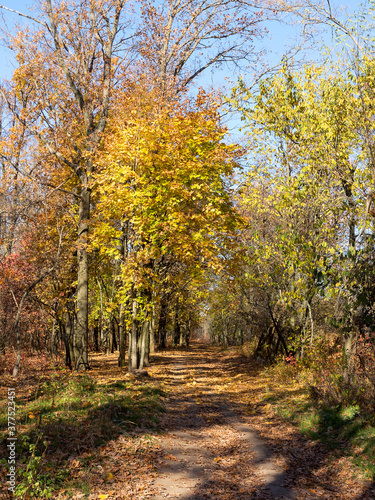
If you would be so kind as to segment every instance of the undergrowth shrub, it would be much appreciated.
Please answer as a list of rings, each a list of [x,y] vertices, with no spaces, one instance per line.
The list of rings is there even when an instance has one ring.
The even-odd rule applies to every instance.
[[[295,378],[300,382],[305,384],[312,400],[326,406],[337,407],[358,406],[369,418],[373,418],[375,406],[375,351],[371,335],[364,336],[358,335],[349,370],[347,360],[343,351],[340,340],[337,336],[333,336],[316,339],[314,345],[306,349],[304,358],[296,363],[295,369],[289,365],[279,361],[275,373],[281,381]]]

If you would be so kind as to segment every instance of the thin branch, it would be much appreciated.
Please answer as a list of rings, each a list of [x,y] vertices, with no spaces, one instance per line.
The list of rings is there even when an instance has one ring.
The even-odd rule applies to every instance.
[[[49,30],[48,26],[46,23],[42,22],[37,19],[33,17],[22,13],[14,9],[12,9],[2,5],[0,5],[0,9],[6,10],[33,21],[34,22],[41,25]]]
[[[35,286],[39,284],[48,274],[52,273],[57,266],[59,260],[61,248],[63,232],[63,229],[61,229],[59,237],[59,244],[55,262],[52,267],[44,272],[36,279],[29,285],[23,294],[21,299],[18,305],[14,326],[16,332],[17,348],[17,355],[16,362],[14,367],[12,376],[15,377],[18,375],[21,358],[21,337],[19,329],[19,323],[24,302],[29,294]]]
[[[8,100],[4,91],[2,87],[0,87],[0,93],[13,115],[23,126],[27,128],[46,146],[50,153],[57,157],[58,159],[71,168],[78,174],[78,170],[79,170],[75,164],[71,162],[67,159],[58,151],[53,148],[50,143],[45,140],[42,134],[30,126],[28,126],[25,120],[20,117],[15,108]]]

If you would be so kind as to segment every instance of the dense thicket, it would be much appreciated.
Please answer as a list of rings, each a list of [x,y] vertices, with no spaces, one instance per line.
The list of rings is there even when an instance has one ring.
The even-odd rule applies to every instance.
[[[237,196],[238,209],[245,220],[240,240],[243,257],[239,272],[234,276],[225,277],[215,291],[211,309],[213,338],[231,345],[252,339],[257,357],[271,363],[281,355],[287,360],[298,359],[319,364],[323,358],[334,379],[334,392],[357,401],[362,393],[373,394],[375,387],[372,375],[375,359],[375,324],[373,268],[374,248],[374,165],[373,113],[375,69],[369,49],[333,67],[307,66],[295,72],[286,65],[275,75],[261,82],[258,91],[251,93],[242,82],[233,92],[232,102],[241,112],[252,158],[249,169]]]

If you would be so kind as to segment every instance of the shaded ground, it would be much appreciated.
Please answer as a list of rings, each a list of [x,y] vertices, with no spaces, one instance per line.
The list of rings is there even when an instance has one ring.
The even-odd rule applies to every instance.
[[[51,463],[46,468],[63,466],[70,472],[62,488],[54,497],[58,499],[159,500],[165,499],[186,500],[210,499],[215,500],[275,499],[279,498],[365,500],[375,499],[375,485],[365,483],[346,456],[344,445],[342,450],[330,451],[322,444],[308,440],[293,427],[273,415],[267,402],[266,388],[260,382],[260,367],[249,359],[202,344],[194,344],[190,350],[169,350],[155,355],[148,376],[134,379],[117,367],[117,355],[92,355],[93,370],[89,373],[97,382],[98,386],[110,391],[108,403],[89,407],[84,420],[70,423],[74,428],[74,443],[67,434],[73,430],[67,429],[61,434],[62,424],[58,421],[46,428],[47,414],[41,418],[39,428],[48,432],[50,436],[59,435],[60,442],[48,449],[46,456]],[[17,393],[20,398],[32,398],[33,375],[18,381]],[[157,414],[157,397],[164,392],[165,411],[158,425],[153,417]],[[18,433],[27,432],[28,421],[18,422]],[[130,399],[120,409],[122,393]],[[76,410],[88,404],[83,397]],[[13,381],[3,378],[3,389]],[[149,411],[150,403],[155,400],[155,412]]]
[[[157,471],[161,476],[152,483],[161,490],[154,500],[166,498],[193,500],[208,499],[265,499],[280,498],[312,499],[316,498],[335,499],[375,499],[375,487],[360,480],[347,457],[327,450],[323,445],[308,440],[289,425],[270,414],[264,400],[264,394],[257,382],[258,368],[254,363],[233,354],[220,353],[218,349],[202,345],[195,345],[191,351],[168,352],[159,361],[159,367],[154,369],[154,377],[158,377],[161,370],[169,391],[164,427],[168,430],[162,442],[162,449],[166,455]]]

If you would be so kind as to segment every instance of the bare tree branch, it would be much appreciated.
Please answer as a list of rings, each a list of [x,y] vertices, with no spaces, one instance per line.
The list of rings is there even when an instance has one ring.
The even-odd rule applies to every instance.
[[[2,5],[0,5],[0,9],[6,10],[10,12],[14,13],[20,16],[28,19],[31,20],[36,23],[39,24],[48,29],[48,27],[46,23],[42,22],[37,19],[33,17],[20,12],[14,9],[12,9]]]

